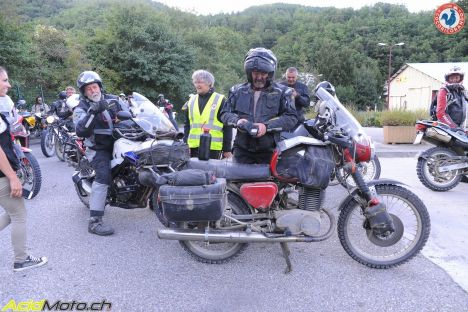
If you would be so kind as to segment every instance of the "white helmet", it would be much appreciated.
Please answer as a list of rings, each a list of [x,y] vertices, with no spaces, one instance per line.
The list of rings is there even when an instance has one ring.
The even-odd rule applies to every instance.
[[[73,110],[79,104],[80,100],[80,95],[78,94],[74,94],[67,98],[66,103],[67,107],[71,110]]]

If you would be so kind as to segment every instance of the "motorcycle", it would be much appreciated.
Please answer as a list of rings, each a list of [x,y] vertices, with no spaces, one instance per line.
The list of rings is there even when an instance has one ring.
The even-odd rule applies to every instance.
[[[420,144],[422,140],[429,142],[435,146],[423,152],[419,155],[416,169],[419,180],[428,188],[434,191],[447,191],[457,186],[460,182],[468,173],[468,138],[461,130],[456,131],[442,122],[429,120],[418,120],[416,123],[417,135],[414,144]]]
[[[23,124],[27,130],[28,131],[30,132],[30,136],[33,138],[37,138],[41,137],[42,132],[46,127],[44,115],[43,113],[36,113],[32,114],[32,113],[25,111],[20,111],[19,113],[23,118]]]
[[[38,194],[41,188],[42,180],[41,170],[38,161],[32,153],[32,151],[29,147],[29,132],[23,125],[23,117],[19,114],[18,120],[11,125],[11,134],[14,145],[15,151],[20,161],[20,168],[16,173],[23,187],[23,197],[26,199],[32,199]]]
[[[113,130],[113,134],[117,139],[114,144],[113,155],[111,162],[111,179],[107,199],[109,205],[128,209],[141,208],[146,208],[149,202],[150,208],[157,204],[154,198],[154,187],[145,182],[154,171],[161,173],[174,171],[181,162],[189,157],[189,151],[188,146],[180,141],[180,133],[176,132],[171,122],[143,95],[133,92],[134,101],[138,106],[136,118],[131,113],[125,111],[119,112],[117,116],[120,121]],[[76,169],[72,177],[78,197],[83,204],[89,208],[89,199],[91,192],[91,186],[95,177],[95,173],[86,156],[85,147],[81,146]]]
[[[51,157],[55,154],[60,161],[65,161],[64,156],[64,146],[66,142],[69,142],[70,138],[70,130],[68,124],[69,120],[62,120],[55,116],[51,115],[46,118],[47,128],[42,132],[41,137],[41,149],[43,153],[46,157]]]
[[[182,186],[175,183],[179,178],[168,178],[174,183],[160,186],[158,198],[159,220],[167,227],[156,231],[159,239],[178,240],[183,248],[195,259],[205,263],[224,263],[238,256],[246,247],[248,243],[280,243],[287,266],[286,273],[292,270],[287,243],[296,242],[316,242],[326,240],[332,236],[337,225],[340,244],[354,260],[368,267],[384,269],[398,266],[410,260],[422,249],[428,238],[430,230],[430,218],[424,203],[413,193],[397,181],[387,179],[365,182],[360,171],[356,169],[356,163],[371,161],[373,154],[373,145],[358,122],[335,97],[321,87],[315,92],[319,100],[319,114],[316,120],[307,120],[293,132],[289,138],[280,140],[269,164],[259,165],[241,164],[223,160],[202,161],[194,158],[187,162],[186,170],[200,170],[204,172],[213,172],[217,178],[215,184],[199,186]],[[351,175],[356,185],[338,207],[339,215],[337,223],[333,212],[322,206],[325,190],[330,180],[330,175],[335,167],[342,168]],[[389,219],[376,221],[369,212],[378,208]],[[157,186],[165,175],[154,175],[153,183]],[[297,192],[299,196],[295,202],[289,195]]]
[[[361,174],[366,182],[373,180],[379,179],[381,172],[381,167],[379,159],[376,154],[372,159],[367,162],[361,162],[356,164],[356,168],[361,172]],[[337,168],[333,173],[331,178],[330,185],[336,185],[340,184],[345,188],[357,186],[356,185],[351,175],[347,174],[342,168]]]

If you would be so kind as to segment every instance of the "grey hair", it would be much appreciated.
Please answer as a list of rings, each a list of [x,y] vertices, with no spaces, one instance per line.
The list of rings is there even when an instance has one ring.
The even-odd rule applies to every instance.
[[[215,82],[215,79],[213,75],[209,72],[205,70],[196,70],[192,75],[192,79],[193,81],[197,80],[201,80],[207,83],[211,86],[213,86]]]
[[[288,69],[287,67],[286,73],[293,73],[298,74],[298,72],[297,68],[293,67],[289,67]]]

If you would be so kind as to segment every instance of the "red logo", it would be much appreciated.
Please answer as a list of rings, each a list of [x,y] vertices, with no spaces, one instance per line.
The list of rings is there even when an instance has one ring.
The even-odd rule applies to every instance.
[[[442,5],[435,11],[434,16],[434,23],[439,31],[445,34],[450,34],[448,35],[454,34],[460,31],[463,27],[465,23],[465,18],[464,11],[457,5],[453,3],[447,3]]]

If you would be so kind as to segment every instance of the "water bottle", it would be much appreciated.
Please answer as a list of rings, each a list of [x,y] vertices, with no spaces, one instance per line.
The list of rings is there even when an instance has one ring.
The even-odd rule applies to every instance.
[[[211,135],[209,132],[211,130],[207,128],[203,128],[203,133],[200,137],[200,141],[198,157],[201,160],[209,160],[210,156]]]

